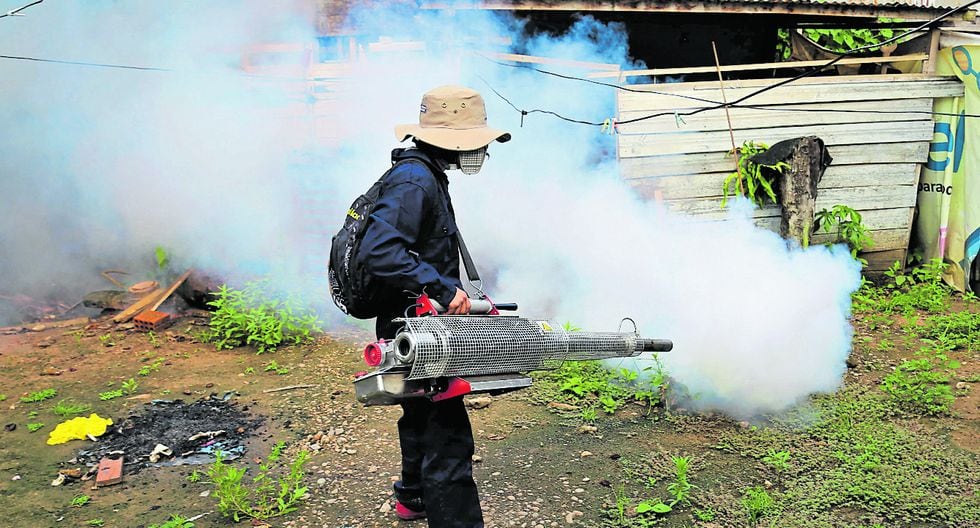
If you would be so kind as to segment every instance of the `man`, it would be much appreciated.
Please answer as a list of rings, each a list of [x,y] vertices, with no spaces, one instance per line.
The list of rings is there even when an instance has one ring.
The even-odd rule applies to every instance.
[[[494,141],[507,142],[511,134],[488,127],[484,103],[479,93],[471,89],[455,86],[443,86],[430,91],[422,97],[418,124],[395,126],[398,141],[414,138],[415,148],[395,149],[392,154],[393,168],[384,180],[384,186],[365,230],[359,251],[367,273],[383,285],[379,304],[383,307],[376,323],[377,338],[392,339],[400,326],[391,320],[403,316],[415,304],[417,295],[424,292],[447,308],[449,314],[469,314],[470,301],[461,287],[457,229],[445,171],[457,169],[468,175],[478,173],[486,156],[487,146]],[[461,397],[435,402],[422,397],[402,403],[403,415],[398,424],[402,461],[402,479],[395,483],[396,513],[403,521],[427,517],[431,528],[468,528],[483,527],[482,513],[472,471],[473,439],[469,420]]]

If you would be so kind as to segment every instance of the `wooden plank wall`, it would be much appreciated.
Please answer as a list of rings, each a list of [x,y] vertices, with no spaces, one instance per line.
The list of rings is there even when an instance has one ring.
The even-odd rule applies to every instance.
[[[781,140],[810,135],[822,137],[834,159],[818,188],[817,209],[843,203],[861,212],[872,233],[874,247],[863,255],[869,262],[868,272],[882,271],[905,255],[908,246],[920,167],[927,160],[929,144],[933,136],[932,115],[887,112],[931,112],[934,98],[963,95],[962,83],[952,78],[914,74],[806,78],[761,94],[743,103],[754,107],[730,109],[736,144],[749,140],[771,144]],[[619,92],[617,122],[660,113],[668,114],[619,126],[618,151],[623,177],[645,197],[662,201],[672,210],[708,220],[723,220],[726,211],[721,208],[721,190],[725,177],[734,170],[734,159],[725,155],[732,149],[724,109],[711,110],[683,118],[673,113],[713,105],[693,98],[722,101],[718,82],[697,82],[628,86],[636,91]],[[726,81],[725,94],[729,102],[777,81],[771,80]],[[771,206],[754,212],[758,225],[778,230],[779,207]]]

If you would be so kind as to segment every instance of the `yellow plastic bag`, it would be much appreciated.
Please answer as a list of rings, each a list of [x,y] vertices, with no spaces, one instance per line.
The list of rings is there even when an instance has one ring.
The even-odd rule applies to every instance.
[[[85,439],[90,435],[94,437],[100,436],[106,432],[108,426],[113,424],[111,419],[107,418],[103,418],[94,413],[87,418],[83,417],[77,417],[58,424],[55,428],[49,435],[47,442],[48,445],[55,445],[65,443],[71,440],[78,439]]]

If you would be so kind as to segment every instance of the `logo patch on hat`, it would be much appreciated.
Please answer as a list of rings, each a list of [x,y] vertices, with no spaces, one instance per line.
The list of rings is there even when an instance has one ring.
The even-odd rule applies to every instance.
[[[420,113],[424,113],[423,114],[427,112],[427,107],[424,103],[420,105]]]

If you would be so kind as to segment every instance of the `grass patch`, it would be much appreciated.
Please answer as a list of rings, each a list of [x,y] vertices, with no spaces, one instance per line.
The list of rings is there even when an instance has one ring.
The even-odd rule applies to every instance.
[[[764,461],[772,453],[793,450],[793,463],[780,470],[767,464],[763,477],[780,483],[781,493],[772,494],[772,512],[755,518],[777,518],[776,526],[845,526],[845,520],[839,515],[845,511],[891,523],[921,523],[956,526],[974,525],[980,521],[980,501],[973,491],[980,488],[980,478],[973,469],[975,462],[972,456],[948,446],[927,431],[907,428],[894,420],[901,410],[888,396],[873,389],[851,388],[834,395],[816,397],[809,408],[802,408],[767,427],[725,434],[717,447],[724,451]],[[744,504],[750,523],[753,519],[752,509]],[[742,500],[754,500],[746,493]]]
[[[91,410],[91,406],[86,404],[80,404],[69,398],[61,400],[52,408],[52,412],[57,415],[65,418],[86,413]]]

